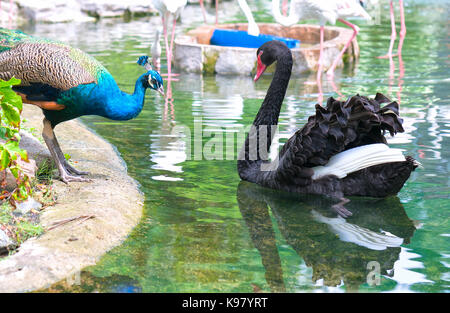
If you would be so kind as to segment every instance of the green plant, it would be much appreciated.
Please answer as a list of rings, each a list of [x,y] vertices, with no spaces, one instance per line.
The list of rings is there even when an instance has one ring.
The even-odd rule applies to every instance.
[[[20,129],[21,121],[20,115],[22,111],[22,99],[12,90],[12,86],[20,84],[20,80],[12,78],[8,81],[0,80],[0,103],[1,107],[0,114],[0,138],[5,139],[4,143],[0,144],[0,172],[3,172],[3,177],[0,176],[0,183],[3,188],[6,184],[6,169],[9,169],[15,178],[18,186],[14,191],[10,193],[5,190],[1,192],[0,199],[12,198],[17,201],[26,200],[32,191],[29,178],[21,169],[18,162],[19,158],[28,163],[28,158],[27,151],[19,148],[20,137],[19,133]]]

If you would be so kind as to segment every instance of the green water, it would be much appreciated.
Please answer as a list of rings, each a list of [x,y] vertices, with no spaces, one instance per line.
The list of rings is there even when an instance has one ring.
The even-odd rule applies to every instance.
[[[378,91],[400,102],[405,132],[388,141],[420,161],[424,167],[413,173],[398,196],[385,199],[355,198],[346,207],[354,214],[344,222],[329,210],[332,203],[328,198],[289,195],[262,189],[250,183],[241,183],[236,171],[236,159],[210,160],[195,160],[183,137],[171,134],[175,126],[188,126],[192,133],[198,122],[227,139],[223,149],[237,150],[238,144],[230,139],[241,128],[251,124],[271,80],[271,75],[265,76],[256,84],[248,77],[182,74],[177,82],[172,82],[173,101],[167,103],[154,92],[147,92],[145,110],[135,119],[128,122],[114,122],[98,117],[82,118],[86,124],[117,147],[128,168],[128,173],[139,182],[146,198],[144,216],[125,242],[102,257],[97,265],[83,270],[79,286],[60,282],[47,291],[90,292],[251,292],[261,289],[266,292],[336,292],[355,291],[448,292],[450,279],[449,164],[450,109],[449,104],[448,35],[449,1],[406,1],[407,34],[403,49],[403,69],[395,57],[392,73],[387,59],[374,58],[387,52],[390,35],[388,3],[384,0],[380,26],[356,20],[361,29],[358,39],[361,50],[359,63],[337,71],[335,81],[338,89],[345,95],[359,94],[374,96]],[[24,30],[38,35],[63,40],[92,54],[107,67],[124,90],[132,92],[135,80],[143,71],[135,64],[137,57],[147,53],[158,17],[148,17],[128,22],[106,19],[98,23],[76,24],[36,25]],[[313,114],[318,95],[313,73],[291,79],[280,118],[279,144],[283,142]],[[189,6],[178,32],[203,24],[197,6]],[[251,4],[257,21],[272,22],[268,0]],[[222,22],[246,21],[234,2],[227,2]],[[367,278],[377,265],[381,274],[378,284],[369,284]],[[325,97],[336,96],[333,87],[324,80]],[[212,137],[204,136],[203,143],[207,144]]]

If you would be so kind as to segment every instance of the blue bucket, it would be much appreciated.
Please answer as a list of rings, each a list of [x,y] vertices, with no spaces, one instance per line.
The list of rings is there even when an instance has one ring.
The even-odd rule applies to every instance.
[[[298,48],[300,45],[300,41],[295,39],[289,38],[285,38],[271,35],[263,34],[256,36],[249,35],[246,31],[234,30],[215,29],[210,41],[210,45],[225,46],[237,47],[252,48],[258,48],[266,42],[273,40],[278,40],[284,42],[290,49],[294,48]]]

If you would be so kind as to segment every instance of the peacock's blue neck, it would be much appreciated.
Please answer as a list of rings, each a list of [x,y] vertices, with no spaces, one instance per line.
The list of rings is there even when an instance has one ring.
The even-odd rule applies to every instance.
[[[128,120],[137,116],[143,108],[146,89],[146,77],[144,73],[137,80],[135,85],[134,94],[129,94],[122,91],[121,92],[111,75],[105,79],[110,81],[104,81],[99,84],[99,96],[104,98],[105,102],[101,109],[100,115],[113,120]],[[109,85],[109,89],[105,87]]]
[[[45,116],[54,126],[62,122],[85,115],[97,115],[114,120],[128,120],[137,116],[141,111],[143,107],[146,88],[148,86],[146,74],[141,75],[136,82],[134,93],[130,94],[121,91],[111,74],[105,71],[99,74],[97,83],[84,84],[61,92],[57,102],[66,106],[64,110],[58,111],[54,111],[44,110]]]

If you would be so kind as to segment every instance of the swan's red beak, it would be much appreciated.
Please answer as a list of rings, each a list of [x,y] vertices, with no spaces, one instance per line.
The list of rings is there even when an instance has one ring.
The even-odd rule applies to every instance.
[[[261,60],[261,56],[263,52],[264,51],[260,51],[257,58],[257,72],[254,78],[255,83],[256,82],[264,72],[266,70],[267,66],[263,64]]]

